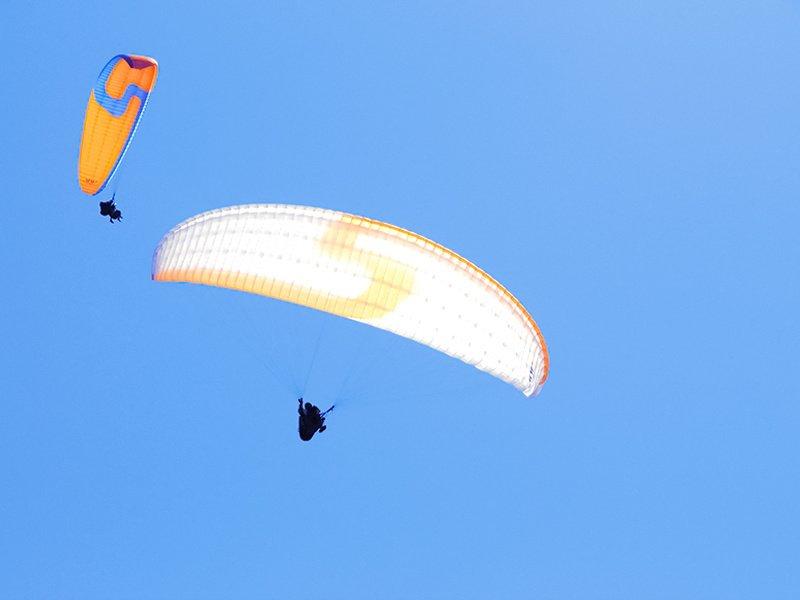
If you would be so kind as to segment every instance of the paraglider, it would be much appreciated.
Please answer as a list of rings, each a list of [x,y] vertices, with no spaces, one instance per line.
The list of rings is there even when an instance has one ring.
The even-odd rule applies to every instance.
[[[355,320],[416,341],[454,357],[511,384],[527,396],[538,394],[547,378],[549,366],[547,347],[539,328],[521,303],[496,280],[460,255],[420,235],[380,221],[331,210],[294,205],[260,204],[229,207],[205,212],[179,224],[163,237],[154,253],[151,277],[157,281],[188,282],[239,290],[287,301]]]
[[[103,190],[117,171],[136,130],[156,81],[159,66],[154,59],[144,56],[120,54],[112,58],[101,71],[90,93],[85,115],[78,164],[78,180],[81,190],[88,195],[97,195]],[[110,201],[101,202],[101,215],[111,217],[112,223],[116,218],[113,196]]]
[[[310,441],[315,433],[325,431],[327,427],[325,424],[325,415],[335,408],[335,404],[322,413],[317,406],[307,402],[304,402],[302,397],[298,399],[299,404],[298,411],[299,416],[298,425],[298,430],[301,441]]]
[[[101,216],[108,216],[111,223],[122,219],[121,211],[116,207],[115,202],[115,194],[111,200],[106,201],[102,201],[99,203],[100,207],[100,212]]]

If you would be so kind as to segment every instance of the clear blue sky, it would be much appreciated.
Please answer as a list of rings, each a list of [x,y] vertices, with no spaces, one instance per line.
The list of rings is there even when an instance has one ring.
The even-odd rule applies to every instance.
[[[198,3],[12,2],[0,6],[0,52],[3,58],[0,166],[3,175],[0,400],[0,598],[334,598],[796,598],[800,593],[800,525],[798,521],[800,178],[800,8],[787,1],[455,3],[226,3],[217,11]],[[536,317],[550,346],[553,371],[540,397],[528,400],[508,385],[414,343],[309,310],[223,290],[149,281],[153,247],[172,225],[203,210],[246,202],[296,202],[369,215],[425,234],[475,261],[509,287]],[[104,62],[118,52],[150,54],[161,62],[159,81],[123,168],[118,197],[125,221],[111,226],[77,187],[75,163],[87,94]],[[327,432],[305,445],[297,439],[295,401],[298,389],[322,405],[341,399]]]

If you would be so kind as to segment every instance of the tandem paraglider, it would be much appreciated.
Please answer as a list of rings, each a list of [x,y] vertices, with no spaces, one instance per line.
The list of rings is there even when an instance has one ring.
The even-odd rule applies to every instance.
[[[106,201],[102,201],[99,203],[100,207],[100,212],[101,216],[108,216],[110,221],[112,222],[118,221],[122,219],[122,215],[120,210],[116,207],[115,202],[115,194],[111,200]]]
[[[78,162],[78,183],[84,193],[95,196],[102,192],[118,170],[135,132],[157,79],[158,65],[154,59],[144,56],[120,54],[112,58],[103,68],[90,93],[85,115]],[[121,219],[121,213],[115,205],[115,193],[111,199],[100,203],[100,215],[109,217],[111,222]]]

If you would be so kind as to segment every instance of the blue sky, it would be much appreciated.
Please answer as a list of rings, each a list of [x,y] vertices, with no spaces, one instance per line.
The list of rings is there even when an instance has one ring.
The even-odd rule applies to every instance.
[[[4,276],[0,325],[0,596],[7,598],[795,598],[800,587],[798,500],[798,357],[800,137],[800,11],[794,2],[583,2],[235,3],[216,10],[197,4],[66,2],[59,7],[11,0],[0,7],[0,50],[4,58],[0,159],[5,191],[0,256]],[[478,263],[514,292],[537,319],[551,348],[552,374],[540,397],[528,400],[508,385],[412,342],[295,306],[218,289],[153,283],[148,276],[152,250],[170,226],[205,209],[247,202],[286,202],[330,207],[382,219],[427,235]],[[120,51],[157,57],[161,76],[118,180],[123,223],[110,225],[76,186],[77,151],[87,94],[105,61]],[[295,393],[325,405],[340,400],[327,432],[305,445],[296,438]]]

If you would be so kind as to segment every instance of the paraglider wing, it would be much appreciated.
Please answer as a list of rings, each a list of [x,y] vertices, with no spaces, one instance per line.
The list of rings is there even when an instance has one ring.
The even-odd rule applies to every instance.
[[[461,256],[415,233],[379,221],[330,210],[300,206],[267,204],[235,206],[206,212],[181,223],[164,236],[154,254],[152,273],[153,280],[188,282],[234,289],[280,299],[356,320],[414,340],[455,357],[513,385],[529,396],[539,392],[548,375],[549,360],[544,338],[525,308],[498,282]]]
[[[129,145],[143,113],[150,93],[155,85],[158,69],[157,61],[149,57],[132,55],[118,55],[111,59],[102,70],[90,94],[85,116],[79,157],[78,178],[81,191],[94,196],[103,189],[118,167]]]

